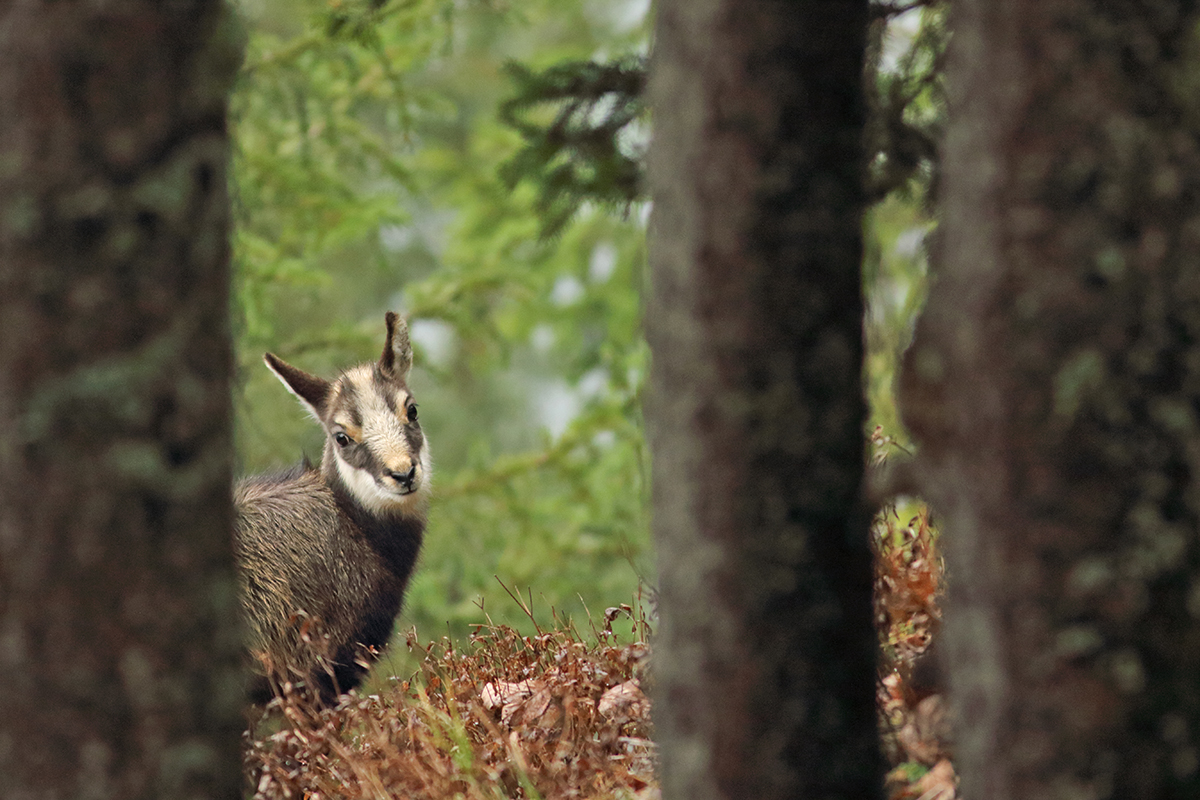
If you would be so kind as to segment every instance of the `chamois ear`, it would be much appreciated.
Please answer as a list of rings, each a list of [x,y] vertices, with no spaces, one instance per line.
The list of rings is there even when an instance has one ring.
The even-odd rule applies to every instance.
[[[331,389],[330,382],[294,367],[268,351],[264,356],[264,362],[292,394],[296,396],[318,422],[322,422]]]
[[[413,355],[407,323],[390,310],[385,316],[387,332],[385,345],[378,365],[380,373],[387,379],[406,383],[413,361]]]

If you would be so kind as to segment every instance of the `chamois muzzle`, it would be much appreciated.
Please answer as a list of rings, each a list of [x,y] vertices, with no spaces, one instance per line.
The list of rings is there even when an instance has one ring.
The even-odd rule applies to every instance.
[[[407,472],[389,471],[389,476],[407,490],[411,490],[416,476],[416,465],[414,464]]]

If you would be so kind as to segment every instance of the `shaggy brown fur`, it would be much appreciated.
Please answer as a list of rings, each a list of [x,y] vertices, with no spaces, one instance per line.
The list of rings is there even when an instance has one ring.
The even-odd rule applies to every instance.
[[[429,452],[406,381],[413,359],[406,326],[392,313],[387,314],[387,344],[378,363],[349,368],[331,383],[312,376],[267,353],[267,364],[318,420],[327,434],[321,467],[304,464],[284,473],[246,478],[235,489],[237,516],[235,544],[250,653],[262,668],[251,694],[259,701],[269,698],[272,681],[304,682],[328,702],[360,683],[371,662],[386,645],[420,549],[427,516],[430,473]]]

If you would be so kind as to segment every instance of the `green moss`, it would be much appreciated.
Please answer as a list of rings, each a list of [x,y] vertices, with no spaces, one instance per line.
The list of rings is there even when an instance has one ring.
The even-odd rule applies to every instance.
[[[1074,418],[1087,395],[1093,392],[1104,382],[1106,374],[1103,355],[1099,351],[1089,349],[1080,352],[1069,358],[1053,377],[1054,411],[1057,416],[1069,419]]]

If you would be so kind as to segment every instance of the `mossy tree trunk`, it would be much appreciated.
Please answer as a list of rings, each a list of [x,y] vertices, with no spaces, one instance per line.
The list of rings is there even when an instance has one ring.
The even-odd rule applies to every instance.
[[[914,477],[944,522],[950,589],[942,646],[959,720],[957,763],[966,800],[1022,798],[1194,798],[1200,795],[1200,277],[1200,9],[1193,2],[1101,2],[1097,0],[961,0],[955,9],[948,75],[951,109],[942,165],[942,224],[936,277],[901,379],[904,419],[921,446]]]
[[[240,798],[241,671],[230,535],[230,373],[226,98],[241,54],[237,33],[222,0],[183,2],[55,3],[35,1],[5,4],[0,18],[0,420],[0,798]]]
[[[655,716],[665,798],[867,798],[880,796],[882,783],[874,704],[876,641],[871,619],[871,571],[867,519],[860,501],[864,414],[861,384],[861,78],[868,3],[662,0],[659,4],[649,90],[655,126],[649,169],[654,208],[651,259],[652,286],[646,319],[653,360],[647,416],[653,460],[653,524],[658,548],[661,625],[655,642]]]

